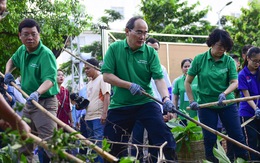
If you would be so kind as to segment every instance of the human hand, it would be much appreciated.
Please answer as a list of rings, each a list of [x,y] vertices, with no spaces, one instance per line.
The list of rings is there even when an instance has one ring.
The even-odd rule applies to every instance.
[[[142,95],[142,91],[144,91],[144,90],[140,85],[133,83],[132,83],[129,89],[132,95]]]
[[[260,119],[260,109],[257,107],[255,111],[255,113],[256,119]]]
[[[192,101],[190,104],[190,106],[191,110],[195,110],[195,111],[200,109],[199,105],[196,101]]]
[[[163,103],[163,112],[165,113],[172,112],[170,113],[174,112],[175,107],[173,103],[169,98],[168,100]]]
[[[227,105],[222,102],[225,100],[226,100],[226,95],[223,93],[221,93],[218,98],[218,104],[216,105],[223,107]]]
[[[15,80],[12,74],[11,73],[7,73],[6,75],[5,73],[4,83],[7,84],[11,85],[11,82],[14,82],[15,84]]]
[[[32,100],[36,100],[34,101],[38,102],[40,95],[36,90],[35,92],[31,93],[29,97],[28,99],[27,97],[27,104],[32,105]]]

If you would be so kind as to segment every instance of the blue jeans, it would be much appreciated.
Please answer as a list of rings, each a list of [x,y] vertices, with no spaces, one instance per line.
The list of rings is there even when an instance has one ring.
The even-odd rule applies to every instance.
[[[236,108],[236,104],[232,104],[232,105],[227,106],[220,109],[216,109],[204,108],[199,110],[198,113],[201,124],[202,123],[215,130],[217,130],[218,119],[218,115],[229,137],[234,139],[239,142],[243,144],[245,144],[245,140],[240,125],[241,125],[240,120],[237,109]],[[214,134],[204,129],[203,128],[204,141],[204,145],[205,149],[206,159],[210,161],[215,161],[216,159],[213,154],[213,148],[216,143],[217,137],[218,136]],[[240,157],[246,159],[247,157],[246,150],[243,149],[235,145],[233,146],[234,152],[236,157]]]
[[[160,106],[155,102],[150,102],[142,105],[140,105],[123,107],[114,109],[109,109],[108,113],[107,120],[104,130],[104,135],[108,140],[118,142],[123,142],[127,143],[128,142],[136,120],[139,120],[144,127],[145,127],[147,131],[149,136],[149,140],[153,143],[150,145],[162,145],[167,140],[167,144],[163,150],[166,160],[177,160],[176,156],[175,151],[176,144],[172,133],[163,120]],[[110,153],[115,156],[120,158],[127,156],[127,146],[119,144],[112,144]],[[156,162],[157,158],[157,154],[154,158],[153,162]]]
[[[105,125],[101,124],[101,120],[99,119],[96,119],[92,120],[86,120],[87,136],[87,137],[91,139],[100,140],[100,141],[95,144],[98,145],[101,149],[102,147],[102,142],[104,130],[104,126]],[[95,162],[103,163],[103,160],[101,156],[98,156],[95,160]]]

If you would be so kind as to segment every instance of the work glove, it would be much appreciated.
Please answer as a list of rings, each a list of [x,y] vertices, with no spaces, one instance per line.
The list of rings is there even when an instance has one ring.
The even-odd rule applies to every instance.
[[[140,85],[133,83],[132,83],[129,89],[132,95],[142,95],[142,91],[144,91],[144,90]]]
[[[35,92],[31,93],[29,97],[28,99],[27,97],[27,103],[28,105],[32,105],[32,100],[36,100],[34,101],[38,102],[40,95],[36,90]]]
[[[175,107],[172,101],[170,100],[168,100],[164,102],[163,105],[163,112],[165,113],[172,112],[170,113],[174,112]]]
[[[15,84],[15,80],[12,74],[11,73],[7,73],[6,75],[5,73],[4,83],[10,85],[11,85],[11,82],[14,82]]]
[[[225,100],[226,100],[226,95],[223,93],[220,94],[218,100],[219,98],[218,103],[217,105],[223,107],[227,105],[222,102]]]
[[[200,109],[199,105],[196,101],[192,101],[190,104],[190,106],[191,110],[195,110],[195,111]]]
[[[260,119],[260,109],[257,107],[255,111],[255,113],[256,119]]]

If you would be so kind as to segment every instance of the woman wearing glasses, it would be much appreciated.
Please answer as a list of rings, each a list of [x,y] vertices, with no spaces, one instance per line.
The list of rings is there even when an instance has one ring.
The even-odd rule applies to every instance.
[[[243,68],[240,72],[238,78],[239,83],[238,88],[240,91],[241,97],[247,97],[251,96],[260,95],[260,49],[257,47],[253,47],[248,50],[243,67]],[[258,151],[259,151],[260,135],[259,137],[260,129],[260,101],[258,98],[257,100],[245,101],[240,103],[239,111],[241,119],[241,123],[246,121],[255,115],[255,119],[245,126],[243,129],[245,136],[247,145],[252,148]],[[250,159],[253,160],[259,160],[260,158],[260,157],[252,153],[250,153]]]
[[[197,55],[194,59],[192,63],[191,67],[188,71],[185,82],[185,86],[187,95],[188,95],[191,109],[198,110],[198,115],[201,122],[206,125],[213,129],[217,130],[218,118],[219,117],[221,121],[227,132],[228,136],[240,142],[241,143],[245,144],[244,136],[242,132],[238,111],[236,108],[236,104],[224,104],[223,101],[227,99],[234,99],[233,91],[237,88],[238,82],[238,77],[234,60],[229,56],[226,55],[225,52],[229,52],[233,46],[233,41],[230,36],[229,33],[224,30],[219,29],[215,29],[209,36],[206,42],[210,49],[204,53]],[[204,144],[206,157],[207,161],[218,162],[213,153],[213,148],[216,143],[217,139],[216,135],[204,129],[203,128]],[[196,75],[198,78],[198,89],[197,93],[198,97],[197,103],[194,99],[191,88],[192,81],[195,79]],[[247,154],[245,150],[237,146],[233,145],[235,156],[242,158],[247,159]],[[200,109],[198,104],[203,104],[213,102],[218,101],[218,106],[207,107]],[[233,157],[229,159],[235,159]]]

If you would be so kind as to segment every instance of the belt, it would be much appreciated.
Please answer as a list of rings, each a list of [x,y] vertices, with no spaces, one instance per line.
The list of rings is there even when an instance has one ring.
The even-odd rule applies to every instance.
[[[44,97],[39,97],[39,101],[40,100],[51,98],[55,96],[53,95],[54,96]]]

